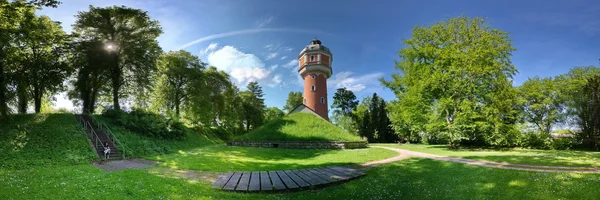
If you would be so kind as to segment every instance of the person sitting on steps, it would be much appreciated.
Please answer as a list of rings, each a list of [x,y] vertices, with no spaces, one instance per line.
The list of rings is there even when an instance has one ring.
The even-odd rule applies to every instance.
[[[102,147],[104,147],[104,151],[105,159],[108,160],[109,158],[110,150],[110,146],[109,148],[108,142],[105,142],[104,146]]]

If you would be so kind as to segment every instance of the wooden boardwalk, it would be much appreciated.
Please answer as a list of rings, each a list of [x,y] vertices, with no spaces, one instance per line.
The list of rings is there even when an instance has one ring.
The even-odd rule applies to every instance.
[[[253,172],[230,172],[219,177],[213,184],[213,188],[230,191],[247,191],[251,192],[266,191],[289,190],[311,187],[318,186],[323,186],[329,184],[348,180],[362,176],[365,174],[361,170],[347,167],[335,166],[328,167],[296,170],[265,171]]]

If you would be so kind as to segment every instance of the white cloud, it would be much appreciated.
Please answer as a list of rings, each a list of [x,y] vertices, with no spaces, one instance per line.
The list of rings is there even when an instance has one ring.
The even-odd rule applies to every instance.
[[[291,68],[299,65],[298,62],[298,61],[299,60],[295,59],[290,61],[289,62],[283,65],[283,67],[287,68]]]
[[[270,66],[270,70],[272,71],[276,69],[276,67],[277,69],[279,65],[275,64],[275,65]]]
[[[280,75],[276,75],[271,79],[271,83],[267,85],[270,87],[275,87],[280,84],[282,83],[281,77]]]
[[[249,29],[239,30],[222,33],[215,34],[203,37],[193,41],[187,43],[179,47],[178,49],[184,49],[186,48],[202,42],[209,41],[215,39],[228,37],[233,36],[249,34],[253,33],[272,32],[287,32],[310,33],[315,33],[325,35],[330,35],[332,34],[321,31],[315,30],[300,29],[280,28],[258,28],[256,29]]]
[[[212,52],[216,49],[218,48],[218,43],[212,43],[208,45],[205,49],[200,52],[200,55],[203,55],[207,53]]]
[[[209,64],[216,67],[221,70],[223,70],[228,73],[236,80],[238,85],[242,86],[251,81],[258,81],[264,83],[271,82],[268,79],[271,70],[265,69],[265,64],[255,55],[242,52],[232,46],[225,46],[220,49],[210,53],[207,58]]]
[[[328,82],[328,86],[334,88],[342,88],[344,87],[349,90],[356,92],[361,91],[369,86],[373,86],[379,84],[378,79],[383,76],[383,73],[378,73],[380,72],[375,73],[367,74],[359,76],[352,76],[353,72],[346,71],[344,72],[340,72],[333,75]]]
[[[274,19],[274,17],[272,16],[267,16],[269,17],[264,17],[256,21],[255,24],[258,27],[256,28],[261,28],[271,23]]]
[[[265,59],[268,60],[275,59],[273,58],[277,57],[278,53],[271,53],[267,55]]]
[[[284,49],[287,51],[292,51],[294,49],[290,47],[288,47]]]
[[[280,60],[286,60],[284,59],[288,58],[288,56],[284,56],[280,58],[282,59]]]

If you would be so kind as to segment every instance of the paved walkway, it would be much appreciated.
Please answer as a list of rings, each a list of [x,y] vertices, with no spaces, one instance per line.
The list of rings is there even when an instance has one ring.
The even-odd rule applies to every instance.
[[[470,165],[494,168],[529,171],[544,172],[564,172],[587,173],[600,173],[600,168],[596,167],[582,167],[560,166],[548,166],[536,165],[518,164],[514,164],[503,162],[497,162],[478,160],[459,158],[431,154],[412,151],[394,148],[377,146],[373,146],[371,147],[387,149],[393,151],[398,152],[400,155],[390,158],[382,160],[368,162],[359,165],[365,167],[370,167],[393,162],[401,160],[412,157],[418,157],[451,162],[462,163]]]
[[[154,161],[139,159],[130,159],[128,160],[122,160],[106,161],[97,163],[93,163],[94,166],[108,172],[115,171],[119,171],[127,169],[136,169],[145,168],[157,165],[159,163],[155,161]]]

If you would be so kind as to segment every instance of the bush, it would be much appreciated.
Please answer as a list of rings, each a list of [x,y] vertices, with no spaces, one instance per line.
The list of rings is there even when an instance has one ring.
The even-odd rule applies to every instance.
[[[567,150],[571,149],[574,145],[574,139],[572,138],[554,138],[552,142],[552,148],[558,150]]]
[[[109,117],[115,119],[117,124],[133,132],[146,136],[162,139],[183,139],[185,136],[185,128],[182,123],[174,119],[168,119],[158,114],[138,109],[133,110],[129,113],[125,112],[118,112],[112,109],[108,109],[103,112],[103,116]]]

